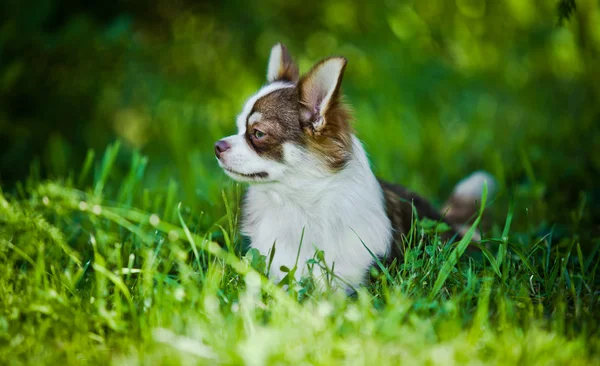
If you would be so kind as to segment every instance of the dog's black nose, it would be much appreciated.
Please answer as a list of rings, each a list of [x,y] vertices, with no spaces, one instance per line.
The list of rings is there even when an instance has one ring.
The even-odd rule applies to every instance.
[[[217,158],[220,158],[221,153],[225,152],[226,151],[231,147],[227,142],[223,140],[220,140],[216,142],[214,146],[215,150],[215,155],[216,153]]]

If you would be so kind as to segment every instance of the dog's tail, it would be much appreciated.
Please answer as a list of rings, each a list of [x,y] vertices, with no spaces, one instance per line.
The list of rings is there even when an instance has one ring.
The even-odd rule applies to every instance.
[[[487,184],[488,194],[488,201],[495,194],[497,187],[497,183],[491,174],[483,171],[477,171],[460,181],[456,186],[450,197],[444,205],[441,212],[447,221],[454,225],[459,232],[463,234],[468,230],[473,221],[477,218],[477,214],[480,207],[484,184]],[[481,236],[477,231],[473,239],[479,241]]]

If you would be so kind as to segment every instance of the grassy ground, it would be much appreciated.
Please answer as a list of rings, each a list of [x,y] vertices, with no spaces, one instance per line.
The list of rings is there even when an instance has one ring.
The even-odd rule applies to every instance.
[[[600,189],[600,156],[596,150],[600,141],[599,4],[581,0],[571,18],[556,20],[557,3],[455,1],[383,2],[376,7],[360,1],[326,1],[312,9],[300,2],[236,1],[198,7],[186,1],[156,1],[156,7],[75,8],[69,16],[50,16],[52,5],[66,13],[70,8],[45,0],[35,13],[16,2],[5,9],[12,16],[0,30],[0,188],[0,364],[339,364],[600,364]],[[234,185],[218,168],[212,152],[212,142],[235,131],[234,120],[244,100],[262,84],[269,48],[277,41],[284,41],[304,71],[319,58],[340,53],[349,59],[343,89],[355,111],[355,127],[368,152],[377,176],[412,188],[439,205],[458,180],[474,170],[485,169],[499,178],[499,196],[487,200],[492,216],[479,252],[465,252],[464,243],[440,243],[431,222],[417,222],[405,244],[407,256],[387,268],[373,268],[370,283],[352,297],[314,291],[308,279],[284,291],[265,279],[266,259],[251,251],[245,254],[237,227],[242,186]]]
[[[413,363],[586,364],[600,362],[597,309],[600,305],[596,275],[600,259],[598,251],[583,257],[578,237],[560,240],[561,256],[545,235],[527,246],[513,241],[510,230],[513,213],[511,207],[501,230],[485,240],[489,249],[470,257],[462,254],[462,245],[446,245],[438,241],[429,223],[415,223],[414,231],[406,243],[407,257],[384,271],[372,270],[372,282],[354,297],[313,291],[308,280],[285,292],[259,275],[265,271],[266,259],[251,251],[241,258],[236,250],[239,187],[230,187],[223,196],[227,214],[203,233],[195,230],[203,215],[193,215],[176,201],[175,187],[162,194],[143,194],[140,208],[131,208],[123,202],[135,194],[141,179],[139,157],[135,157],[125,181],[111,182],[109,175],[118,144],[107,149],[92,189],[78,190],[71,181],[37,183],[33,178],[18,188],[24,199],[0,198],[1,237],[0,300],[1,359],[10,364],[106,363],[129,364],[237,364],[292,363],[330,364],[342,361],[353,364],[382,364]],[[100,199],[110,187],[116,199]],[[85,181],[85,166],[77,180]]]

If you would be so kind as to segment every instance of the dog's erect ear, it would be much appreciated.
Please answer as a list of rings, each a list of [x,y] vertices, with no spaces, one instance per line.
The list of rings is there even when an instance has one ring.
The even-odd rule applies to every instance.
[[[292,59],[286,47],[283,44],[279,43],[272,48],[268,64],[267,77],[268,82],[280,81],[297,82],[299,75],[299,68]]]
[[[300,101],[302,108],[301,120],[312,123],[314,132],[320,132],[327,123],[325,119],[326,114],[329,108],[339,101],[339,91],[344,70],[347,62],[345,58],[341,57],[333,57],[324,60],[315,65],[308,73],[303,76],[299,83]]]

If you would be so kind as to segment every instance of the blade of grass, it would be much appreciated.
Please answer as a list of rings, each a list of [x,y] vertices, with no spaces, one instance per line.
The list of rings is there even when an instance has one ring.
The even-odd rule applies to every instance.
[[[514,199],[511,199],[509,203],[508,211],[506,220],[504,228],[502,234],[500,246],[497,254],[496,261],[499,267],[501,266],[504,259],[506,255],[508,248],[508,235],[513,217]]]
[[[525,254],[521,249],[521,246],[513,243],[509,241],[508,244],[511,251],[511,252],[516,254],[519,258],[525,267],[530,271],[530,273],[535,275],[538,279],[542,280],[542,278],[530,262],[528,258]]]
[[[469,244],[474,246],[480,250],[489,262],[496,275],[500,278],[502,278],[502,274],[500,270],[500,267],[497,262],[492,253],[486,248],[480,244],[476,242],[472,242],[474,243]]]
[[[105,152],[100,170],[100,174],[99,178],[96,183],[94,191],[94,195],[97,197],[101,195],[108,178],[109,173],[112,169],[120,148],[120,144],[118,141],[113,144],[108,146]]]
[[[439,292],[442,288],[446,280],[471,241],[472,238],[483,215],[487,198],[488,189],[486,183],[484,183],[480,208],[479,213],[476,220],[457,245],[450,255],[447,261],[445,262],[440,270],[435,282],[429,297],[431,301]]]
[[[350,228],[355,234],[365,248],[369,253],[382,272],[384,273],[387,279],[393,286],[397,286],[397,284],[387,269],[379,259],[369,248],[354,230],[354,229]]]
[[[177,207],[177,212],[179,220],[188,241],[191,245],[198,268],[199,269],[201,269],[200,258],[196,243],[188,227],[185,223],[181,214],[181,202],[180,202]]]
[[[95,156],[95,152],[93,149],[89,149],[87,152],[83,167],[80,173],[77,181],[77,185],[78,187],[82,187],[85,180],[89,174],[90,171],[93,165]]]
[[[138,316],[134,305],[132,296],[127,286],[120,277],[110,271],[103,266],[98,263],[93,263],[92,266],[95,271],[103,275],[115,285],[119,290],[123,294],[127,301],[132,315],[134,319]]]

